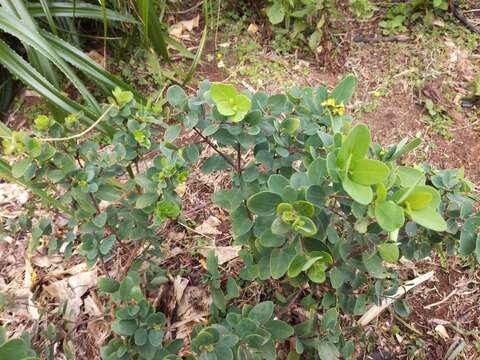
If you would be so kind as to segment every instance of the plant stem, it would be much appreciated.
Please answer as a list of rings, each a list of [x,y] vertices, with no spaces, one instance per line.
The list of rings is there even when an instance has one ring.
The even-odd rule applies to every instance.
[[[237,168],[235,164],[233,163],[231,159],[218,149],[218,147],[213,143],[206,137],[205,137],[197,127],[193,127],[193,129],[202,139],[202,140],[216,152],[234,169],[237,170]]]
[[[241,157],[241,147],[240,143],[237,143],[237,172],[239,176],[240,178],[242,174]]]

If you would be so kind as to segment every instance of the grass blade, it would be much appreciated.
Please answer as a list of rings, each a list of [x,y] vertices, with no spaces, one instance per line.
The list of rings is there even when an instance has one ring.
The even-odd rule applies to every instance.
[[[49,2],[48,0],[40,0],[40,3],[44,13],[47,19],[51,32],[58,36],[57,28],[51,12],[50,13]]]
[[[110,95],[112,90],[117,86],[125,90],[131,91],[139,102],[145,102],[143,96],[136,92],[134,88],[106,70],[81,51],[63,40],[45,31],[41,31],[42,34],[63,59],[87,75],[100,86],[104,87],[106,90],[106,95]]]
[[[54,104],[66,113],[83,113],[79,120],[84,124],[91,125],[98,116],[90,109],[72,100],[64,95],[34,68],[7,45],[4,41],[0,40],[0,63],[5,66],[8,70],[20,80],[44,97],[48,101]],[[101,123],[98,127],[101,131],[109,135],[113,134],[111,127]]]
[[[50,45],[39,33],[37,28],[29,24],[34,21],[25,20],[21,20],[9,12],[0,10],[0,28],[6,32],[17,38],[23,43],[35,49],[38,53],[47,58],[62,71],[82,95],[88,104],[93,110],[97,116],[101,113],[100,106],[90,92],[83,83],[67,64],[54,50]]]
[[[107,8],[104,16],[101,6],[90,4],[83,2],[72,3],[64,2],[49,2],[49,10],[53,17],[61,17],[84,18],[103,20],[105,16],[110,21],[114,21],[130,23],[138,23],[138,21],[132,16],[128,14],[126,15],[121,14],[113,10]],[[27,3],[27,9],[32,17],[45,17],[45,13],[41,5],[37,3]]]
[[[169,57],[167,48],[166,43],[164,39],[164,34],[162,30],[162,26],[157,16],[153,2],[149,0],[137,0],[137,5],[139,14],[142,22],[144,26],[144,35],[147,40],[150,44],[156,53],[161,56],[168,61]]]
[[[10,73],[5,68],[0,66],[0,118],[8,109],[12,99],[14,95],[14,85],[15,83]]]
[[[204,0],[203,11],[204,9],[204,16],[205,24],[202,36],[196,53],[190,68],[182,83],[184,85],[188,83],[191,79],[201,58],[207,39],[209,18],[209,10],[208,1]]]

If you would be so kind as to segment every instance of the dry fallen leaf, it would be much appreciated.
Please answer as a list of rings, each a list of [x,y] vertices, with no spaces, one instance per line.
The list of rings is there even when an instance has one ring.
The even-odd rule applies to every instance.
[[[257,33],[258,31],[258,26],[256,24],[252,23],[248,26],[247,31],[247,32],[253,35]]]
[[[445,340],[449,339],[449,335],[445,327],[444,326],[439,324],[435,327],[435,331]]]
[[[80,309],[83,303],[81,298],[88,290],[96,285],[97,279],[97,271],[95,270],[79,273],[68,278],[54,282],[43,289],[51,296],[56,298],[62,302],[66,302],[65,318],[74,321],[80,313]]]
[[[195,27],[196,29],[199,25],[199,15],[197,15],[197,16],[189,20],[187,20],[181,21],[171,26],[169,32],[170,35],[179,38],[181,38],[184,31],[188,31],[191,32]]]
[[[29,192],[25,188],[15,184],[4,183],[0,183],[0,205],[6,204],[10,204],[14,203],[22,205],[28,201],[29,197]]]
[[[198,250],[200,254],[206,257],[211,250],[214,250],[215,254],[218,258],[219,266],[238,257],[239,251],[241,250],[241,246],[229,246],[225,247],[205,246]]]
[[[60,255],[54,255],[50,256],[44,255],[35,255],[31,257],[31,263],[38,267],[45,268],[49,267],[54,264],[58,264],[62,262],[64,259],[64,257]]]
[[[213,216],[210,216],[207,220],[200,225],[195,228],[195,231],[201,234],[212,235],[217,235],[222,233],[216,228],[221,224],[221,221],[217,218]]]

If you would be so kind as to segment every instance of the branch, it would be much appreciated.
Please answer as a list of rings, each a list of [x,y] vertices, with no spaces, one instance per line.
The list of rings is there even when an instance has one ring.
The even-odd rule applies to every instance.
[[[455,18],[456,18],[468,29],[472,32],[475,33],[480,33],[480,29],[469,21],[464,15],[462,11],[459,8],[458,2],[457,1],[453,1],[451,5],[451,11]]]
[[[218,147],[205,136],[201,133],[201,132],[197,127],[193,127],[193,130],[201,137],[204,142],[208,145],[215,151],[226,161],[231,165],[233,169],[237,169],[235,164],[233,163],[231,159],[218,149]]]

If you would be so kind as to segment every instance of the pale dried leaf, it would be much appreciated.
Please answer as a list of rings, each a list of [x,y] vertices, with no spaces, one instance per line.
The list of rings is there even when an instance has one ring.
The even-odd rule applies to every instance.
[[[195,231],[199,233],[200,234],[213,235],[217,235],[222,233],[217,228],[221,223],[221,221],[217,218],[213,216],[210,216],[207,220],[200,225],[195,228]]]
[[[79,273],[70,277],[53,283],[45,287],[44,290],[51,296],[56,298],[62,302],[66,302],[65,318],[74,321],[80,313],[80,309],[83,303],[81,298],[88,290],[96,285],[97,279],[97,271],[95,270]]]
[[[252,23],[248,26],[247,31],[247,32],[253,35],[257,33],[258,31],[258,26],[256,24]]]
[[[179,38],[181,38],[184,31],[188,31],[190,32],[195,28],[199,27],[199,22],[200,16],[198,15],[193,18],[189,20],[187,20],[181,21],[171,26],[169,32],[170,35]]]
[[[228,246],[224,247],[206,246],[198,250],[200,254],[206,257],[211,250],[214,250],[216,257],[217,255],[219,265],[226,263],[238,257],[239,251],[241,250],[241,246]]]
[[[50,256],[44,255],[36,255],[31,257],[31,263],[38,267],[45,268],[49,267],[54,264],[58,264],[62,262],[64,258],[63,256],[59,255],[54,255]]]

